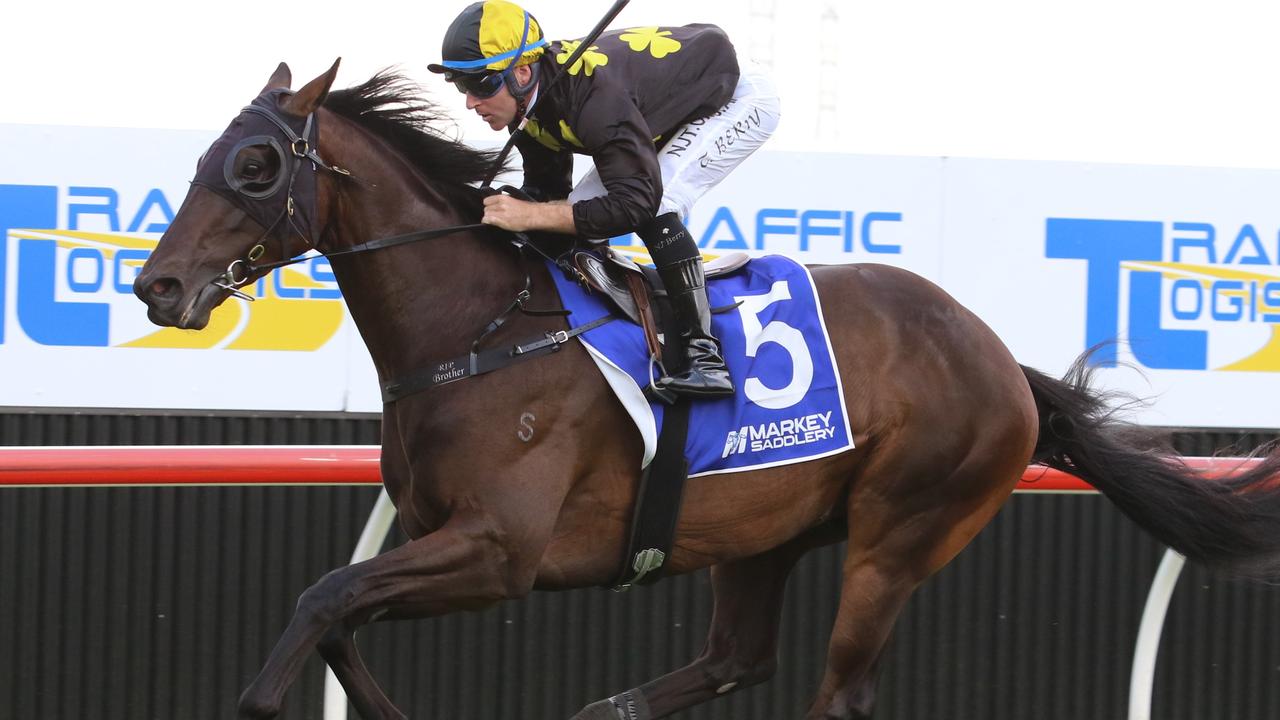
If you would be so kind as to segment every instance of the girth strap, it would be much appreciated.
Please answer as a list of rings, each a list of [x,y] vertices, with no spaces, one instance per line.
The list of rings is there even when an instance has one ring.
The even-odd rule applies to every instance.
[[[625,591],[635,584],[650,584],[660,579],[674,541],[676,527],[682,503],[684,486],[688,475],[688,462],[684,453],[692,401],[686,398],[681,398],[665,410],[662,431],[659,438],[654,459],[642,474],[633,511],[631,529],[620,572],[612,587],[615,591]]]
[[[431,388],[497,370],[524,360],[559,351],[571,339],[614,320],[615,316],[610,315],[572,329],[549,332],[543,336],[508,348],[498,348],[476,352],[438,363],[430,367],[384,384],[382,390],[383,403],[389,403]]]

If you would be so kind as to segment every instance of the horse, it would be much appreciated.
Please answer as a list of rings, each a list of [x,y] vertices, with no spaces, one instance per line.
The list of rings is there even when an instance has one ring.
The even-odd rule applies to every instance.
[[[1106,396],[1091,388],[1084,357],[1060,380],[1019,364],[993,331],[939,287],[907,271],[873,263],[810,267],[822,307],[848,310],[827,313],[828,330],[854,432],[853,449],[807,462],[689,480],[665,572],[672,575],[709,568],[715,607],[705,647],[687,666],[582,708],[575,720],[652,720],[770,679],[777,665],[780,612],[787,575],[806,550],[847,540],[840,599],[821,682],[805,719],[870,718],[880,657],[898,615],[915,589],[957,555],[996,514],[1031,462],[1062,469],[1089,481],[1153,536],[1200,563],[1250,577],[1274,577],[1280,565],[1280,453],[1265,454],[1230,481],[1201,478],[1144,431],[1115,415]],[[213,308],[281,263],[312,250],[328,255],[339,286],[383,384],[467,352],[488,326],[493,347],[567,329],[563,316],[511,312],[496,330],[489,325],[525,289],[531,305],[556,307],[558,296],[545,261],[514,249],[503,232],[481,224],[481,189],[495,154],[470,148],[435,129],[445,114],[402,77],[388,70],[353,88],[331,91],[338,63],[294,92],[288,67],[281,63],[256,99],[209,149],[177,214],[134,283],[156,324],[201,330]],[[363,718],[405,718],[380,689],[361,660],[353,634],[363,624],[479,609],[532,592],[607,585],[618,570],[640,474],[641,439],[581,345],[568,342],[560,352],[386,402],[383,409],[381,472],[408,542],[369,560],[333,570],[301,593],[292,619],[238,704],[241,718],[274,718],[309,652],[318,650]],[[402,236],[425,228],[447,228],[448,236],[360,251],[372,239]],[[254,122],[267,137],[240,139]]]

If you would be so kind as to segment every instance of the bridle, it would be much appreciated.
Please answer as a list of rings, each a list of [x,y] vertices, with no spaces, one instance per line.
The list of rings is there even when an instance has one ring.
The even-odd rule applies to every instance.
[[[303,119],[300,133],[260,98],[241,112],[261,126],[260,117],[270,122],[267,131],[283,133],[284,142],[270,134],[260,133],[238,140],[223,161],[221,173],[215,175],[212,167],[201,159],[194,182],[221,195],[265,227],[265,231],[241,258],[234,259],[223,273],[209,282],[243,300],[254,301],[252,296],[239,290],[261,273],[312,259],[306,252],[315,250],[327,258],[368,252],[468,231],[496,229],[481,223],[434,228],[381,238],[333,252],[321,252],[315,240],[315,193],[294,198],[299,185],[313,189],[321,168],[337,177],[373,187],[337,165],[326,162],[315,150],[315,112]],[[481,343],[517,312],[531,316],[566,316],[571,313],[563,308],[535,309],[525,305],[531,298],[532,276],[526,266],[523,285],[508,305],[479,333],[467,354],[383,384],[383,400],[389,403],[432,387],[493,371],[521,360],[557,351],[572,338],[615,319],[611,314],[573,329],[555,331],[508,348],[481,350]],[[258,183],[241,180],[235,173],[238,152],[247,147],[260,147],[276,153],[281,173]],[[553,257],[520,232],[506,234],[519,255],[529,249],[563,267],[568,267],[566,259]],[[282,260],[255,265],[266,252],[265,240],[279,229]],[[297,257],[289,258],[288,241],[294,232],[306,243],[306,251]],[[275,199],[284,190],[284,200]]]
[[[312,259],[306,251],[315,250],[328,258],[372,251],[461,232],[492,228],[479,222],[412,232],[369,241],[338,251],[322,252],[316,240],[314,193],[294,197],[300,180],[313,191],[321,169],[342,180],[353,181],[372,187],[340,166],[325,161],[318,153],[314,140],[316,132],[315,112],[306,115],[300,132],[260,98],[242,109],[241,117],[263,118],[271,125],[264,130],[278,132],[283,138],[270,134],[256,134],[239,140],[227,154],[219,173],[198,168],[195,183],[219,194],[264,226],[265,230],[242,257],[232,260],[224,272],[209,283],[249,302],[256,298],[240,290],[262,273]],[[240,179],[236,174],[237,156],[248,147],[263,148],[276,156],[280,170],[269,182],[257,184]],[[255,265],[266,252],[266,242],[273,233],[279,235],[281,260]],[[302,238],[306,246],[303,254],[290,258],[287,241],[295,234]],[[283,189],[284,199],[276,199]]]
[[[298,175],[307,160],[311,161],[311,173],[317,173],[320,167],[340,177],[352,177],[349,171],[324,161],[313,147],[311,140],[314,135],[314,112],[307,115],[302,133],[298,134],[275,113],[261,105],[253,104],[242,108],[242,113],[252,113],[267,119],[286,136],[288,151],[283,150],[273,136],[254,136],[241,141],[232,149],[224,163],[223,174],[229,188],[249,199],[264,200],[272,197],[279,192],[284,178],[285,201],[276,218],[244,256],[231,262],[222,276],[211,283],[228,291],[234,296],[252,301],[253,297],[239,290],[254,276],[256,269],[250,264],[261,258],[266,249],[263,242],[281,222],[287,220],[289,227],[302,234],[293,221],[297,204],[294,198],[294,189]],[[282,168],[288,168],[267,191],[252,191],[247,184],[238,182],[233,173],[238,149],[253,145],[256,141],[264,141],[280,158]],[[288,256],[288,233],[281,233],[281,258]],[[315,239],[302,235],[309,249],[316,247]],[[238,267],[244,273],[237,277]]]

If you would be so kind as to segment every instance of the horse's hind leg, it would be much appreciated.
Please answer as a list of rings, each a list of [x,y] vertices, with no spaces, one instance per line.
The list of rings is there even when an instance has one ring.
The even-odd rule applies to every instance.
[[[812,548],[838,541],[844,536],[843,526],[831,525],[816,529],[761,555],[712,566],[711,579],[714,596],[713,616],[707,640],[699,657],[687,666],[609,699],[596,702],[579,712],[572,720],[652,720],[736,690],[766,681],[774,674],[777,660],[777,636],[786,579],[801,555]]]
[[[827,670],[817,699],[807,717],[825,720],[863,720],[870,717],[874,699],[875,667],[894,622],[916,584],[908,573],[884,569],[871,560],[845,564],[845,575],[840,606],[829,649]]]
[[[841,597],[829,647],[826,671],[817,697],[807,716],[811,720],[863,720],[870,717],[875,696],[875,676],[880,656],[900,612],[917,586],[953,558],[987,523],[1008,496],[1026,464],[1018,453],[994,453],[999,460],[984,459],[976,447],[954,472],[940,480],[937,472],[921,467],[893,470],[868,468],[864,481],[851,493],[849,515],[850,541],[844,565]],[[920,464],[919,456],[904,461],[903,465]]]
[[[849,693],[849,705],[852,709],[854,718],[870,718],[872,713],[877,695],[877,686],[885,652],[884,647],[874,660],[870,668],[856,686],[852,687]]]

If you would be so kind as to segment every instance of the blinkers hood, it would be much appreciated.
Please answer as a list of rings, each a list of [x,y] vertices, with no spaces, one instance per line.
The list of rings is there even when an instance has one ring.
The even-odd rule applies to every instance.
[[[210,147],[200,161],[192,184],[202,186],[222,196],[264,228],[265,233],[276,234],[283,245],[289,238],[291,229],[312,245],[316,226],[316,193],[317,161],[313,144],[316,133],[314,113],[304,118],[292,116],[278,109],[280,102],[290,91],[279,88],[260,95],[235,118],[227,129]],[[243,175],[250,165],[256,166],[258,173],[249,178]]]

